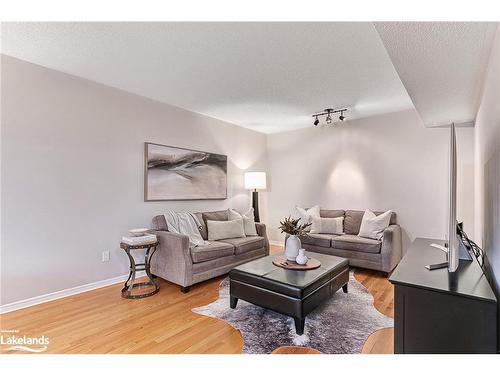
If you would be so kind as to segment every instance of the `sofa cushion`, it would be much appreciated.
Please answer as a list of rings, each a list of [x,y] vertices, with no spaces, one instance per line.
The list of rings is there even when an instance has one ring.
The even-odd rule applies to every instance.
[[[222,242],[216,241],[211,241],[210,244],[198,246],[191,249],[191,257],[194,263],[199,263],[223,257],[228,256],[234,255],[234,246],[230,244]]]
[[[215,221],[227,221],[228,219],[228,214],[227,210],[223,210],[219,211],[202,212],[202,216],[205,222],[208,220]]]
[[[265,242],[264,237],[258,236],[253,236],[249,237],[239,238],[225,239],[221,241],[235,246],[234,254],[236,255],[248,252],[254,250],[259,249],[265,246]]]
[[[226,221],[228,220],[227,211],[225,210],[223,211],[213,211],[196,213],[195,215],[199,218],[201,223],[202,223],[202,228],[199,230],[202,236],[206,241],[208,238],[207,223],[207,220],[218,221]]]
[[[154,230],[165,231],[169,230],[168,229],[166,220],[164,215],[158,215],[152,218],[152,226]]]
[[[332,238],[337,237],[339,237],[337,235],[325,234],[309,234],[306,236],[301,236],[300,239],[302,244],[313,245],[323,247],[330,247],[331,245]]]
[[[345,210],[344,227],[344,232],[347,234],[357,235],[359,232],[363,216],[365,211],[353,210]],[[392,212],[389,225],[396,224],[396,213]],[[377,216],[383,213],[383,211],[373,211]]]
[[[343,210],[335,210],[321,209],[320,212],[320,217],[325,218],[332,218],[343,217],[345,213],[345,211]]]
[[[332,239],[332,246],[330,247],[337,249],[355,251],[369,253],[379,253],[381,249],[381,241],[367,238],[360,237],[356,235],[344,234],[345,235],[338,236]]]

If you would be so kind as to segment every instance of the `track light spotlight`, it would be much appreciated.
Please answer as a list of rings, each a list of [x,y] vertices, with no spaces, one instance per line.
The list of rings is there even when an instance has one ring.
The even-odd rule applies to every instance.
[[[316,127],[319,123],[318,116],[315,116],[314,126],[315,125]]]
[[[329,112],[326,118],[326,122],[327,124],[331,124],[332,123],[332,119],[330,114]]]
[[[345,120],[345,116],[343,116],[343,112],[345,111],[341,111],[341,113],[339,117],[340,122],[341,121],[344,121]]]

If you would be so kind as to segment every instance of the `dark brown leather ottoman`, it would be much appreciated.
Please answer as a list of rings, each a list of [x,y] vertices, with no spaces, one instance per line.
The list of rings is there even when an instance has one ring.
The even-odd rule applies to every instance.
[[[341,286],[346,294],[349,277],[349,268],[347,259],[329,255],[314,253],[314,257],[322,263],[318,269],[303,271],[289,270],[273,265],[272,260],[279,254],[275,254],[246,263],[232,269],[229,274],[230,282],[230,308],[236,308],[238,298],[259,306],[270,309],[294,318],[296,331],[299,335],[303,334],[306,316],[318,306],[333,295]]]

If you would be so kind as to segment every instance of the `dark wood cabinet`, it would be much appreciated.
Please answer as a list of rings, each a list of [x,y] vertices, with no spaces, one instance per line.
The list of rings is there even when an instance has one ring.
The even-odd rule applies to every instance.
[[[429,245],[432,243],[443,244],[443,241],[423,238],[417,238],[412,244],[406,254],[389,279],[395,285],[395,353],[497,353],[497,300],[482,270],[477,261],[461,261],[457,272],[449,273],[446,268],[430,271],[424,265],[444,262],[445,253]]]

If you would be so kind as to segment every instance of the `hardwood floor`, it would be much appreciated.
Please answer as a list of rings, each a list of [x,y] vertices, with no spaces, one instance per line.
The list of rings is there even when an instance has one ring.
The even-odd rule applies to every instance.
[[[271,354],[321,354],[321,352],[315,349],[307,347],[289,346],[282,346],[274,350]]]
[[[389,282],[387,277],[381,273],[382,272],[356,268],[354,274],[355,279],[368,289],[374,298],[374,305],[377,310],[383,314],[390,317],[394,317],[394,289],[391,283]]]
[[[368,338],[363,346],[362,350],[362,354],[394,354],[394,328],[383,328],[372,333]]]
[[[122,285],[118,284],[1,315],[0,326],[1,330],[18,330],[17,336],[38,337],[44,335],[50,340],[46,353],[235,353],[241,353],[243,342],[240,332],[221,320],[207,317],[191,312],[192,307],[205,305],[217,299],[219,282],[225,277],[220,277],[192,287],[190,292],[186,294],[181,293],[178,286],[160,279],[161,290],[158,294],[144,299],[134,300],[121,298],[120,291]],[[393,296],[391,284],[378,273],[356,269],[355,276],[374,295],[376,308],[383,313],[392,316],[393,304]],[[369,337],[363,349],[363,353],[383,353],[392,352],[392,334],[389,330],[384,332],[377,331]],[[275,350],[280,353],[294,353],[305,350],[311,352],[315,350],[282,347]],[[280,248],[273,248],[274,252]]]
[[[18,336],[24,335],[37,337],[43,335],[49,338],[50,342],[47,353],[231,353],[240,353],[243,345],[241,334],[225,322],[190,312],[192,308],[210,303],[218,298],[218,288],[223,276],[198,285],[186,294],[181,293],[178,286],[160,279],[160,292],[154,296],[137,300],[124,299],[120,295],[121,284],[114,285],[9,313],[1,315],[1,330],[19,329]]]
[[[367,288],[374,298],[374,307],[383,314],[390,317],[394,317],[394,289],[392,285],[388,280],[386,276],[379,272],[375,271],[360,269],[356,269],[353,277]],[[384,328],[373,333],[369,336],[362,349],[362,354],[393,354],[394,342],[394,328]]]

